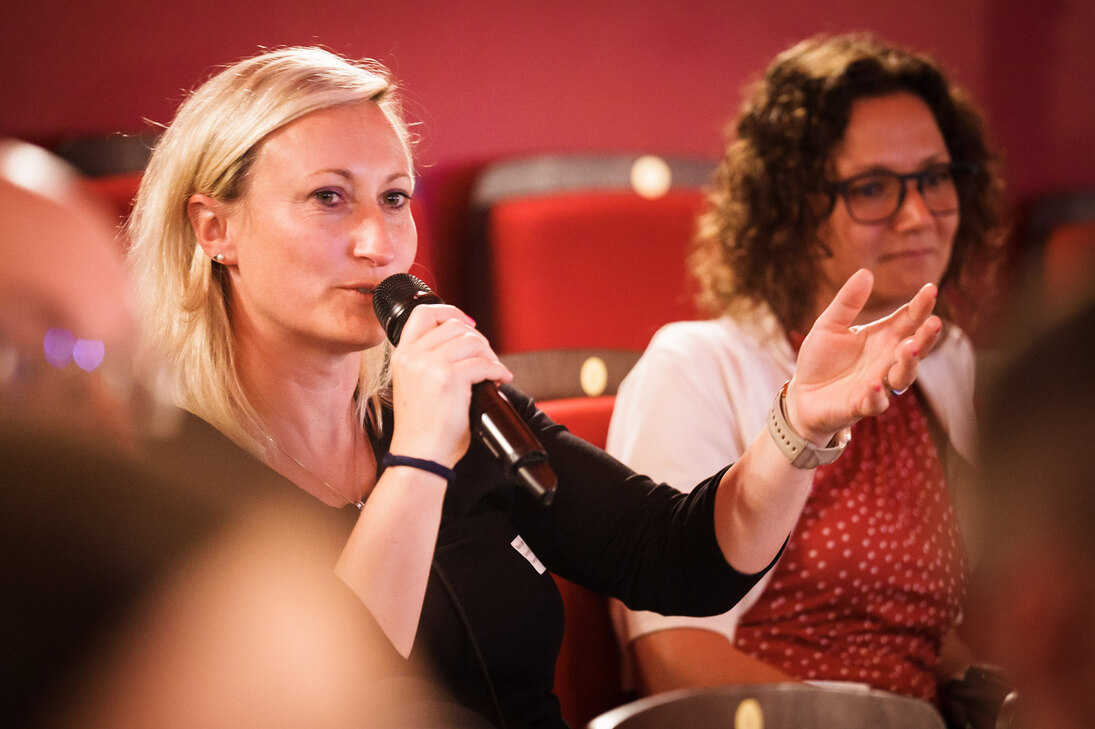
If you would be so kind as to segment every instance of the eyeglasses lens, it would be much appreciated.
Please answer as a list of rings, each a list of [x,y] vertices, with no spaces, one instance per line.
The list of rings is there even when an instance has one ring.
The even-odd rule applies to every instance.
[[[956,170],[950,165],[937,165],[915,174],[903,175],[883,172],[856,177],[843,184],[841,190],[853,219],[863,223],[884,223],[898,212],[908,193],[908,181],[915,181],[917,189],[929,211],[937,216],[956,212],[960,206],[955,178]]]

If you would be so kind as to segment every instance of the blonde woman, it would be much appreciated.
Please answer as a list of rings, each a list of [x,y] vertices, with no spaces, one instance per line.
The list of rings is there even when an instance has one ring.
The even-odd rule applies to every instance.
[[[360,597],[400,655],[427,659],[454,698],[499,726],[565,726],[551,688],[564,615],[550,571],[631,604],[667,612],[707,614],[725,610],[747,591],[778,553],[808,493],[811,469],[795,467],[770,433],[763,431],[735,466],[715,473],[688,495],[641,477],[552,422],[506,382],[512,378],[467,316],[449,305],[422,305],[414,308],[391,355],[371,303],[375,286],[392,274],[407,271],[415,256],[415,229],[408,205],[415,183],[409,139],[388,74],[375,64],[354,62],[317,48],[291,48],[266,53],[225,68],[186,100],[153,154],[133,213],[131,252],[150,335],[176,367],[180,401],[325,505],[357,508],[336,572]],[[884,410],[889,401],[881,381],[906,388],[916,377],[918,354],[931,348],[941,324],[931,313],[936,291],[928,285],[891,317],[859,329],[849,326],[872,289],[869,272],[854,274],[815,328],[788,388],[768,394],[804,449],[824,446],[855,419]],[[510,483],[484,447],[470,440],[468,417],[471,385],[486,380],[498,382],[545,447],[559,482],[553,504],[545,507]]]

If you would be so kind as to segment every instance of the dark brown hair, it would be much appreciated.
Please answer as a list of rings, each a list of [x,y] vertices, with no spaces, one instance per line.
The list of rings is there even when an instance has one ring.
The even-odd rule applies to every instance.
[[[751,303],[767,303],[787,332],[809,326],[817,291],[820,259],[829,255],[816,234],[831,210],[828,170],[833,152],[843,138],[854,101],[907,90],[924,100],[932,111],[953,160],[977,169],[960,190],[961,218],[950,261],[940,283],[942,291],[958,290],[993,258],[1004,238],[1002,185],[997,154],[989,146],[980,113],[962,91],[951,84],[936,62],[861,33],[831,37],[816,37],[800,43],[778,55],[748,95],[738,115],[727,129],[728,142],[688,263],[700,285],[699,304],[717,315]]]

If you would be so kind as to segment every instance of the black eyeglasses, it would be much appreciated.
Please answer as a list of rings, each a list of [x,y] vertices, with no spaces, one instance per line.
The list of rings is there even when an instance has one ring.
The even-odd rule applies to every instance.
[[[889,222],[895,217],[905,201],[909,181],[914,180],[918,191],[927,208],[933,215],[940,216],[957,213],[959,209],[959,196],[958,189],[960,178],[972,176],[976,170],[974,166],[955,163],[940,163],[915,173],[901,174],[883,171],[866,173],[832,183],[829,189],[831,205],[835,205],[837,195],[844,199],[850,218],[861,224],[883,224]]]

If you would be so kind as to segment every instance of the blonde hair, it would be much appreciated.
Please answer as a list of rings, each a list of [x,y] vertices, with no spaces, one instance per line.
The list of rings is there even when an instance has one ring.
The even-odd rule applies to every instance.
[[[313,111],[368,102],[376,103],[396,129],[410,155],[410,136],[388,70],[375,61],[354,61],[317,47],[293,47],[269,51],[228,66],[213,76],[186,99],[156,145],[146,169],[128,225],[130,241],[129,260],[136,278],[138,307],[146,337],[174,368],[178,402],[248,450],[265,459],[271,446],[263,424],[247,398],[236,372],[234,343],[227,308],[228,278],[224,267],[211,261],[199,246],[187,214],[189,196],[200,192],[230,204],[243,196],[257,147],[269,134]],[[387,365],[391,347],[386,343],[362,353],[361,372],[354,398],[359,417],[380,428],[379,411],[391,380]]]

